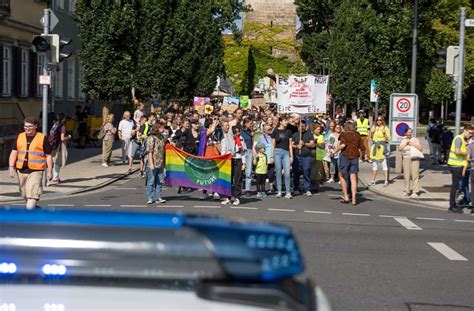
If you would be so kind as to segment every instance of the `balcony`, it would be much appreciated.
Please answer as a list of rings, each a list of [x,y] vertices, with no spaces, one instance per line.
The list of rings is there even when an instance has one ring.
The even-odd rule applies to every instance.
[[[10,16],[11,9],[10,8],[10,0],[0,0],[0,18],[2,18]]]

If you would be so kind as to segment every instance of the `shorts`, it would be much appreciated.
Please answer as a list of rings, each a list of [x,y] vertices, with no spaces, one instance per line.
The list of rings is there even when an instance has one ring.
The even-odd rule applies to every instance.
[[[356,157],[352,159],[350,159],[341,154],[339,158],[339,170],[342,174],[346,175],[351,174],[357,174],[359,171],[359,157]]]
[[[133,140],[132,139],[128,145],[127,152],[127,156],[131,158],[134,158],[140,146],[139,145],[136,141]]]
[[[39,200],[42,193],[42,183],[43,171],[36,171],[29,173],[24,173],[18,172],[19,185],[19,189],[22,197],[26,199],[34,199]]]

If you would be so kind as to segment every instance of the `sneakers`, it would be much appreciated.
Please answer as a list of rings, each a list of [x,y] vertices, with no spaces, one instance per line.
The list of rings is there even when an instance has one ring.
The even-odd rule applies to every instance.
[[[147,204],[152,204],[153,202],[153,200],[152,199],[148,199]]]
[[[166,200],[162,198],[158,198],[156,202],[158,203],[162,203],[161,204],[166,202]]]
[[[263,196],[261,192],[258,192],[256,196],[258,198],[263,198]]]
[[[335,181],[333,180],[335,179],[331,178],[326,182],[328,183],[332,183]]]
[[[311,191],[307,191],[305,194],[306,196],[311,197],[312,195]]]
[[[280,192],[278,192],[275,197],[277,198],[281,198],[282,197],[282,193]]]
[[[230,199],[227,198],[220,203],[223,205],[229,205],[231,203]]]
[[[386,187],[390,184],[389,183],[387,180],[385,181],[383,186]]]
[[[104,167],[109,167],[109,165],[108,164],[104,162],[104,164],[103,162],[101,166]]]
[[[219,194],[215,192],[213,195],[213,199],[216,200],[220,200],[220,195]]]
[[[233,203],[231,204],[234,206],[238,206],[240,204],[240,200],[239,199],[235,199]]]
[[[376,183],[375,179],[374,181],[373,179],[370,184],[371,185],[375,185]]]
[[[142,171],[140,171],[139,176],[140,178],[144,178],[144,172]]]
[[[410,198],[415,199],[419,198],[419,195],[417,193],[413,192],[410,196]]]
[[[292,199],[293,198],[291,194],[292,193],[287,193],[285,196],[286,199]]]
[[[48,183],[51,185],[56,185],[60,183],[60,180],[58,179],[53,179]]]

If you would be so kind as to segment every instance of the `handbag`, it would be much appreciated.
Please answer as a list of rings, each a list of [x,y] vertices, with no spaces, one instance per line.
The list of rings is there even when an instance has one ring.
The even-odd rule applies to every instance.
[[[413,146],[410,146],[409,155],[411,159],[423,159],[424,157],[423,153]]]

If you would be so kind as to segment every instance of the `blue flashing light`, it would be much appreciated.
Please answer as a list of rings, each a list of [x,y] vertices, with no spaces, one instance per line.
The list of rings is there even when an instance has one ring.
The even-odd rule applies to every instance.
[[[94,225],[101,226],[124,227],[171,228],[181,228],[185,217],[182,213],[147,213],[133,212],[111,211],[96,211],[74,210],[48,210],[38,209],[34,210],[10,209],[0,209],[0,223],[28,223],[47,224],[51,223],[58,224]]]
[[[43,274],[49,276],[63,276],[67,273],[67,269],[66,266],[59,264],[45,264],[44,266],[43,264],[42,270]]]
[[[0,274],[12,274],[16,273],[17,269],[17,267],[15,263],[9,262],[1,262],[0,265]]]

